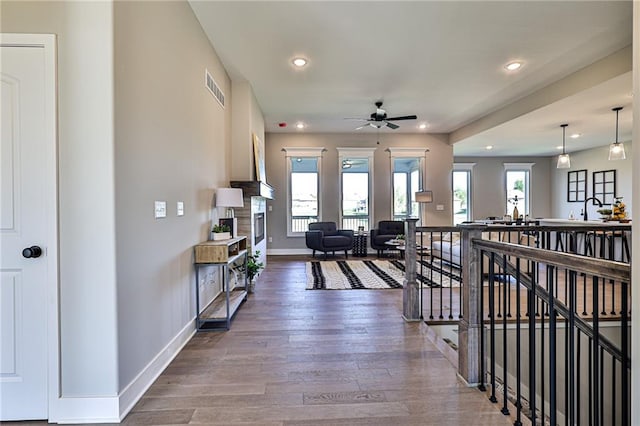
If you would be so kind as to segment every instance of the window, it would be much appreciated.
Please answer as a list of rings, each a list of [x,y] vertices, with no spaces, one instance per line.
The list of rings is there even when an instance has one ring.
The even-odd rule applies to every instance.
[[[368,232],[372,218],[373,193],[372,189],[373,161],[373,153],[376,148],[337,148],[339,152],[340,186],[341,193],[340,214],[341,229],[350,229],[356,231],[361,227]]]
[[[526,215],[530,214],[530,177],[531,169],[534,163],[505,163],[505,185],[506,203],[505,214],[511,215],[513,210],[516,206],[521,215]]]
[[[454,163],[452,181],[453,205],[452,209],[453,213],[453,224],[456,225],[466,221],[471,221],[473,217],[472,212],[472,171],[475,163],[459,163],[455,165]]]
[[[420,158],[408,157],[392,158],[393,170],[393,216],[394,220],[403,220],[407,217],[419,217],[419,205],[415,199],[415,192],[421,191],[421,163]]]
[[[391,213],[393,220],[403,220],[409,217],[420,217],[420,205],[415,198],[415,193],[423,190],[423,171],[424,159],[428,149],[390,147],[386,150],[390,153],[392,176],[392,198],[391,203],[392,209]]]
[[[308,229],[308,223],[316,222],[321,220],[320,214],[321,210],[320,172],[321,158],[324,148],[283,148],[286,153],[288,177],[288,188],[287,236],[303,236]]]

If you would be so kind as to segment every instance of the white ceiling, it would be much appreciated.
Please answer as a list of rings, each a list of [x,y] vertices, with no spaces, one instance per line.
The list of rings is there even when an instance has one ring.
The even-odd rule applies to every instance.
[[[295,123],[302,120],[307,126],[305,132],[354,132],[359,122],[344,119],[348,117],[368,118],[375,109],[374,102],[381,99],[389,116],[417,114],[418,120],[395,122],[401,126],[397,131],[382,128],[381,132],[414,133],[419,123],[427,122],[429,133],[451,133],[539,90],[629,45],[632,34],[632,1],[495,1],[440,2],[426,1],[206,1],[190,0],[192,7],[233,81],[250,81],[265,118],[265,131],[270,132],[296,132]],[[615,136],[615,115],[610,108],[620,105],[625,107],[620,116],[620,141],[631,138],[631,77],[629,73],[529,112],[509,121],[465,138],[453,145],[455,155],[488,155],[483,146],[490,144],[496,147],[489,155],[555,155],[562,138],[560,123],[569,122],[568,133],[576,131],[584,135],[576,140],[567,138],[568,152],[609,143]],[[502,66],[513,60],[524,61],[524,66],[518,72],[509,73]],[[303,69],[294,69],[291,59],[297,56],[306,57],[310,63]],[[377,132],[372,127],[357,132]],[[287,122],[287,128],[278,127],[279,122]]]

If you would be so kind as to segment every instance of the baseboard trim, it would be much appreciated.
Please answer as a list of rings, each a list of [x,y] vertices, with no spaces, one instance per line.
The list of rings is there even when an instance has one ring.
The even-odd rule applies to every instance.
[[[298,249],[288,248],[290,249],[268,249],[267,251],[267,255],[311,255],[312,251],[309,249],[304,248]]]
[[[179,354],[182,349],[190,340],[196,332],[195,325],[195,320],[188,323],[154,358],[123,390],[119,396],[119,403],[120,411],[118,420],[121,421],[131,410],[147,390],[165,369],[174,358]]]
[[[287,249],[267,249],[267,255],[271,255],[275,256],[282,255],[312,255],[312,250],[304,248],[297,248],[299,249],[292,248]],[[368,250],[368,255],[376,255],[378,251],[372,250]],[[315,253],[320,257],[324,256],[322,252]],[[336,254],[340,252],[344,255],[344,251],[336,251]],[[350,259],[353,257],[350,253],[349,258]],[[354,259],[358,259],[355,256]]]
[[[55,419],[49,419],[50,422],[65,424],[110,423],[119,423],[120,419],[118,412],[118,396],[111,397],[59,397],[56,402]]]

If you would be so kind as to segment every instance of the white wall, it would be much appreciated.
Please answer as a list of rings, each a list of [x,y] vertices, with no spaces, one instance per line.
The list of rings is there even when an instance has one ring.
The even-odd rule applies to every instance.
[[[531,188],[530,201],[531,205],[529,213],[531,217],[549,217],[551,211],[549,159],[545,157],[455,157],[454,163],[474,163],[472,178],[472,212],[474,220],[483,219],[493,216],[501,217],[506,213],[505,172],[504,163],[534,163],[531,170],[530,180]]]
[[[633,199],[632,184],[632,145],[629,140],[624,143],[627,160],[608,161],[608,146],[570,153],[571,169],[556,169],[557,157],[551,157],[549,167],[551,172],[552,192],[552,217],[561,218],[568,218],[572,210],[577,220],[582,218],[579,215],[584,206],[584,202],[567,202],[567,187],[568,171],[587,169],[587,197],[593,196],[593,171],[616,170],[616,195],[623,197],[627,207],[628,217],[632,217],[632,203]],[[595,219],[601,217],[596,212],[599,207],[592,205],[591,200],[588,204],[588,218]]]
[[[115,41],[116,217],[119,351],[119,391],[125,390],[140,372],[162,366],[148,366],[175,338],[184,339],[192,332],[195,313],[195,285],[192,246],[208,238],[214,189],[228,186],[228,160],[231,134],[231,82],[187,2],[116,2],[115,7]],[[226,109],[222,108],[203,84],[207,68],[226,96]],[[219,274],[212,267],[210,272],[204,269],[203,294],[219,289]],[[153,208],[155,200],[167,201],[167,218],[154,220]],[[175,206],[178,201],[184,201],[185,215],[178,218]]]
[[[58,34],[59,171],[60,303],[61,394],[63,398],[82,397],[82,405],[89,406],[91,397],[114,396],[118,393],[116,315],[114,173],[113,166],[114,144],[113,117],[113,11],[111,2],[15,2],[2,0],[1,25],[3,32],[48,33]]]
[[[287,171],[285,155],[282,151],[282,147],[322,147],[327,148],[322,157],[321,182],[322,194],[322,221],[339,221],[339,181],[338,154],[336,147],[376,148],[374,155],[374,196],[373,217],[374,225],[381,220],[389,220],[391,216],[392,183],[390,154],[385,150],[389,147],[404,147],[430,149],[426,155],[424,180],[425,188],[433,191],[434,202],[426,205],[427,224],[432,226],[439,225],[450,225],[452,221],[451,203],[452,149],[444,135],[420,134],[398,134],[384,133],[377,137],[375,133],[362,132],[345,134],[271,133],[266,134],[266,161],[268,182],[276,189],[276,199],[267,203],[274,209],[269,213],[268,234],[273,237],[273,242],[267,245],[269,250],[277,250],[281,253],[291,250],[307,249],[304,237],[287,237]],[[435,211],[438,204],[444,205],[444,211]]]

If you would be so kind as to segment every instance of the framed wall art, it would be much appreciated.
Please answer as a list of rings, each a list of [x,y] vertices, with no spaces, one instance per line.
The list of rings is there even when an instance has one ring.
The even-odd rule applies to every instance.
[[[586,199],[587,181],[587,172],[586,168],[581,170],[571,171],[568,172],[567,197],[567,202],[582,202]]]
[[[265,156],[265,149],[264,142],[257,135],[253,134],[253,138],[254,158],[256,173],[256,180],[263,182],[266,182]]]
[[[616,170],[608,170],[604,171],[599,171],[593,172],[593,196],[599,199],[604,204],[610,204],[614,203],[616,195]],[[594,199],[593,204],[597,204]]]

